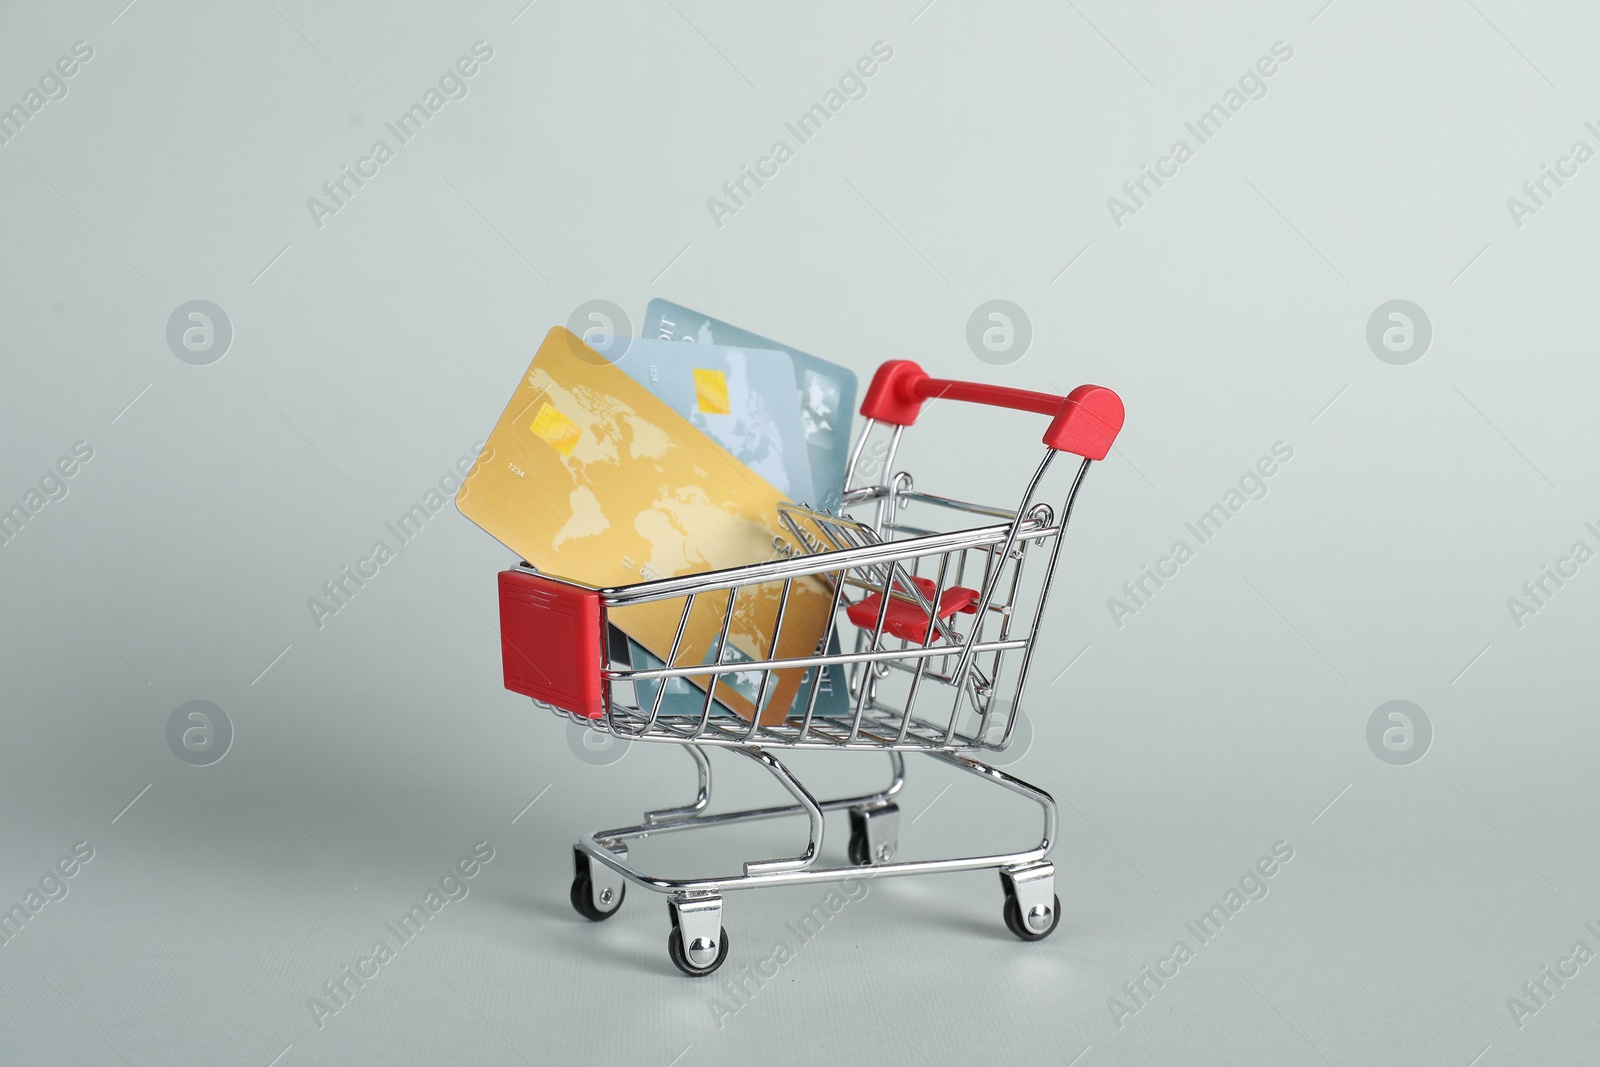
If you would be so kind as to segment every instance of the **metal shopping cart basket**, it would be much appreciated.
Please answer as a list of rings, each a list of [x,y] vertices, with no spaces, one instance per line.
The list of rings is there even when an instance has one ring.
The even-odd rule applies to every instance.
[[[725,961],[730,945],[721,915],[725,891],[853,878],[998,869],[1004,892],[1004,923],[1021,940],[1039,940],[1053,932],[1061,916],[1049,855],[1056,836],[1057,808],[1050,794],[975,758],[1011,743],[1066,525],[1090,463],[1105,457],[1123,423],[1123,403],[1109,388],[1083,385],[1065,397],[930,377],[909,360],[881,365],[860,407],[866,421],[852,452],[842,506],[832,514],[786,505],[787,553],[770,562],[598,590],[541,574],[525,563],[499,576],[505,686],[586,727],[631,740],[682,743],[696,766],[699,788],[692,804],[644,813],[642,824],[587,834],[576,845],[571,901],[577,912],[596,922],[617,913],[627,882],[669,896],[669,957],[688,976],[710,975]],[[1015,508],[983,506],[925,492],[904,472],[891,473],[903,432],[934,401],[971,402],[1050,416],[1043,455]],[[1037,845],[1014,852],[910,861],[897,860],[898,807],[907,752],[922,753],[1038,803],[1044,828]],[[655,875],[630,862],[628,845],[645,837],[791,816],[809,820],[807,847],[797,856],[746,861],[742,873],[683,879]],[[713,656],[710,663],[679,663],[690,613],[710,601],[722,619],[717,648],[725,647],[737,598],[777,592],[768,658]],[[818,800],[774,753],[782,749],[871,750],[887,753],[893,774],[886,788],[864,795]],[[662,599],[683,604],[671,655],[659,666],[633,667],[608,636],[607,612]],[[793,796],[791,805],[712,813],[709,747],[725,748],[759,763]],[[798,582],[820,583],[833,599],[826,632],[809,656],[776,658],[785,607]],[[739,717],[716,699],[719,687],[759,677],[758,709],[779,671],[805,668],[810,685],[785,713]],[[849,866],[819,865],[826,812],[849,812]],[[1059,509],[1041,498],[1047,471],[1063,451],[1080,458]],[[669,678],[692,678],[704,693],[692,712],[664,706]],[[827,715],[817,709],[825,671],[847,680],[848,700]],[[960,438],[959,448],[982,447],[979,440]]]

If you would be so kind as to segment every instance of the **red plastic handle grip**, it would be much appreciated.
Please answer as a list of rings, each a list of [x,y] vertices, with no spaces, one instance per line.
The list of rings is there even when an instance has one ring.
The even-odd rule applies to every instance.
[[[1124,407],[1118,395],[1107,387],[1080,385],[1065,397],[980,383],[931,378],[912,360],[896,360],[883,363],[875,374],[862,403],[860,412],[864,417],[902,426],[914,425],[924,401],[932,399],[950,399],[1054,416],[1042,440],[1051,449],[1070,452],[1097,461],[1105,457],[1124,423]]]

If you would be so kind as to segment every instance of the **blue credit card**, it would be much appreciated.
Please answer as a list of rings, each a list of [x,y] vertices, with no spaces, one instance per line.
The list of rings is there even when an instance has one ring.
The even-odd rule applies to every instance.
[[[756,474],[797,502],[814,496],[800,408],[794,399],[795,376],[790,356],[779,350],[746,346],[686,345],[653,338],[630,339],[617,366],[651,391]],[[696,715],[703,707],[704,693],[683,678],[668,679],[661,709],[666,716]],[[743,672],[720,675],[719,689],[732,689],[753,704],[760,693],[761,672]],[[659,668],[664,662],[630,639],[627,658],[635,669]],[[659,682],[636,682],[636,695],[642,707],[652,707]],[[723,663],[745,658],[730,646],[719,656]],[[810,676],[801,686],[800,707],[809,696]],[[703,662],[719,661],[714,647]]]
[[[782,351],[744,346],[702,345],[690,346],[647,338],[630,340],[618,367],[654,393],[695,426],[767,482],[797,502],[809,502],[814,495],[811,464],[800,408],[792,400],[795,373],[790,357]]]
[[[799,410],[816,499],[801,501],[821,510],[836,512],[841,504],[857,391],[857,376],[848,369],[662,299],[654,299],[648,306],[642,332],[646,339],[778,350],[788,355],[792,365],[794,397]]]
[[[851,708],[845,675],[842,667],[830,664],[819,673],[816,669],[807,669],[789,713],[795,717],[803,714],[811,697],[811,689],[820,681],[821,689],[816,698],[814,714],[819,717],[840,717],[848,714]],[[705,693],[682,677],[666,678],[666,692],[662,699],[661,714],[667,716],[697,716],[704,709]],[[760,693],[761,672],[753,671],[720,674],[717,686],[719,692],[730,686],[753,704]],[[664,661],[630,639],[628,643],[629,663],[635,669],[655,669],[665,666]],[[658,680],[642,680],[634,683],[636,699],[641,709],[648,712],[653,708]],[[725,664],[743,661],[749,658],[730,646],[721,659]],[[714,702],[713,713],[734,714],[718,702]],[[836,634],[828,646],[834,655],[840,651]],[[706,664],[717,660],[714,650],[706,655]]]
[[[856,375],[847,369],[658,298],[648,305],[642,339],[634,339],[619,365],[637,380],[656,388],[647,379],[651,353],[659,353],[661,345],[690,342],[696,345],[742,349],[754,359],[772,355],[787,357],[787,387],[771,396],[788,398],[799,419],[808,463],[808,477],[814,499],[802,501],[800,492],[789,490],[796,500],[822,510],[837,511],[841,501],[857,387]],[[846,671],[835,663],[819,671],[808,671],[790,713],[803,714],[814,685],[818,688],[814,714],[827,717],[849,715],[851,704]],[[667,680],[661,713],[668,715],[696,715],[703,709],[704,692],[680,677]],[[663,661],[631,641],[629,662],[636,670],[663,667]],[[638,682],[635,694],[647,710],[654,701],[657,682]],[[841,648],[836,632],[826,648],[829,655],[839,655]],[[746,680],[739,674],[729,674],[718,685]],[[662,391],[667,402],[677,407],[679,403]],[[739,453],[713,434],[730,452]]]

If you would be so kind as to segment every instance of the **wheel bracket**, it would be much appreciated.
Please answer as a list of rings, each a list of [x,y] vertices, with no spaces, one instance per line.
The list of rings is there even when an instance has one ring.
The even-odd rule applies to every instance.
[[[1057,919],[1055,914],[1056,896],[1054,889],[1054,864],[1045,862],[1018,868],[1002,868],[1000,873],[1007,895],[1017,901],[1018,912],[1025,927],[1034,934],[1043,934],[1051,930]]]

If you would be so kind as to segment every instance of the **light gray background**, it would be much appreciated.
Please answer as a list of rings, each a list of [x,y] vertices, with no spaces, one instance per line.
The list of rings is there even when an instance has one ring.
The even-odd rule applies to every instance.
[[[1519,229],[1505,203],[1600,118],[1600,18],[1588,5],[1477,0],[1192,4],[813,3],[761,10],[713,0],[433,4],[98,0],[0,5],[0,104],[8,106],[79,39],[95,56],[0,154],[5,389],[0,394],[0,503],[9,508],[79,439],[96,457],[0,554],[4,739],[0,755],[0,900],[14,902],[79,839],[96,856],[0,955],[0,1062],[54,1064],[1047,1062],[1493,1065],[1591,1062],[1600,1027],[1600,963],[1590,963],[1519,1029],[1506,1002],[1600,923],[1593,650],[1600,564],[1590,563],[1519,629],[1505,602],[1599,520],[1593,253],[1600,163],[1590,163]],[[665,958],[666,908],[637,890],[610,923],[587,925],[566,904],[574,837],[687,795],[688,759],[643,745],[605,769],[576,759],[558,722],[500,688],[493,579],[509,554],[450,509],[319,630],[305,604],[488,431],[542,335],[587,299],[613,299],[637,317],[657,294],[870,373],[883,358],[914,357],[933,373],[1046,390],[1092,381],[1118,389],[1130,413],[1117,453],[1090,475],[1042,640],[1031,749],[1013,768],[1061,797],[1060,930],[1033,946],[1007,935],[992,873],[875,883],[722,1029],[712,1022],[713,985],[680,978]],[[1035,459],[1039,420],[945,409],[905,456],[922,486],[1004,499]],[[919,855],[1035,833],[1028,811],[913,762],[903,845]],[[305,1003],[479,839],[496,857],[422,935],[319,1030]],[[305,202],[481,38],[495,54],[455,100],[319,230]],[[879,39],[895,57],[737,216],[714,225],[705,203]],[[1295,457],[1145,608],[1116,628],[1105,604],[1280,439]],[[1118,1026],[1107,1003],[1280,839],[1296,856],[1147,1006]],[[1119,229],[1105,205],[1279,39],[1295,54],[1225,129]],[[757,959],[823,894],[802,888],[729,897],[730,972]],[[166,747],[167,717],[192,698],[222,705],[237,734],[221,763],[188,767]],[[1025,308],[1035,339],[1019,363],[990,367],[965,346],[968,314],[995,297]],[[191,298],[224,307],[236,336],[220,363],[191,367],[166,347],[167,316]],[[1435,339],[1420,362],[1389,366],[1366,346],[1367,316],[1393,298],[1425,308]],[[1426,758],[1397,768],[1368,749],[1367,718],[1388,699],[1416,701],[1435,729]],[[669,842],[654,855],[690,869],[792,845],[799,826]],[[819,789],[871,781],[880,761],[811,759]],[[736,770],[725,793],[760,803],[772,788]]]

